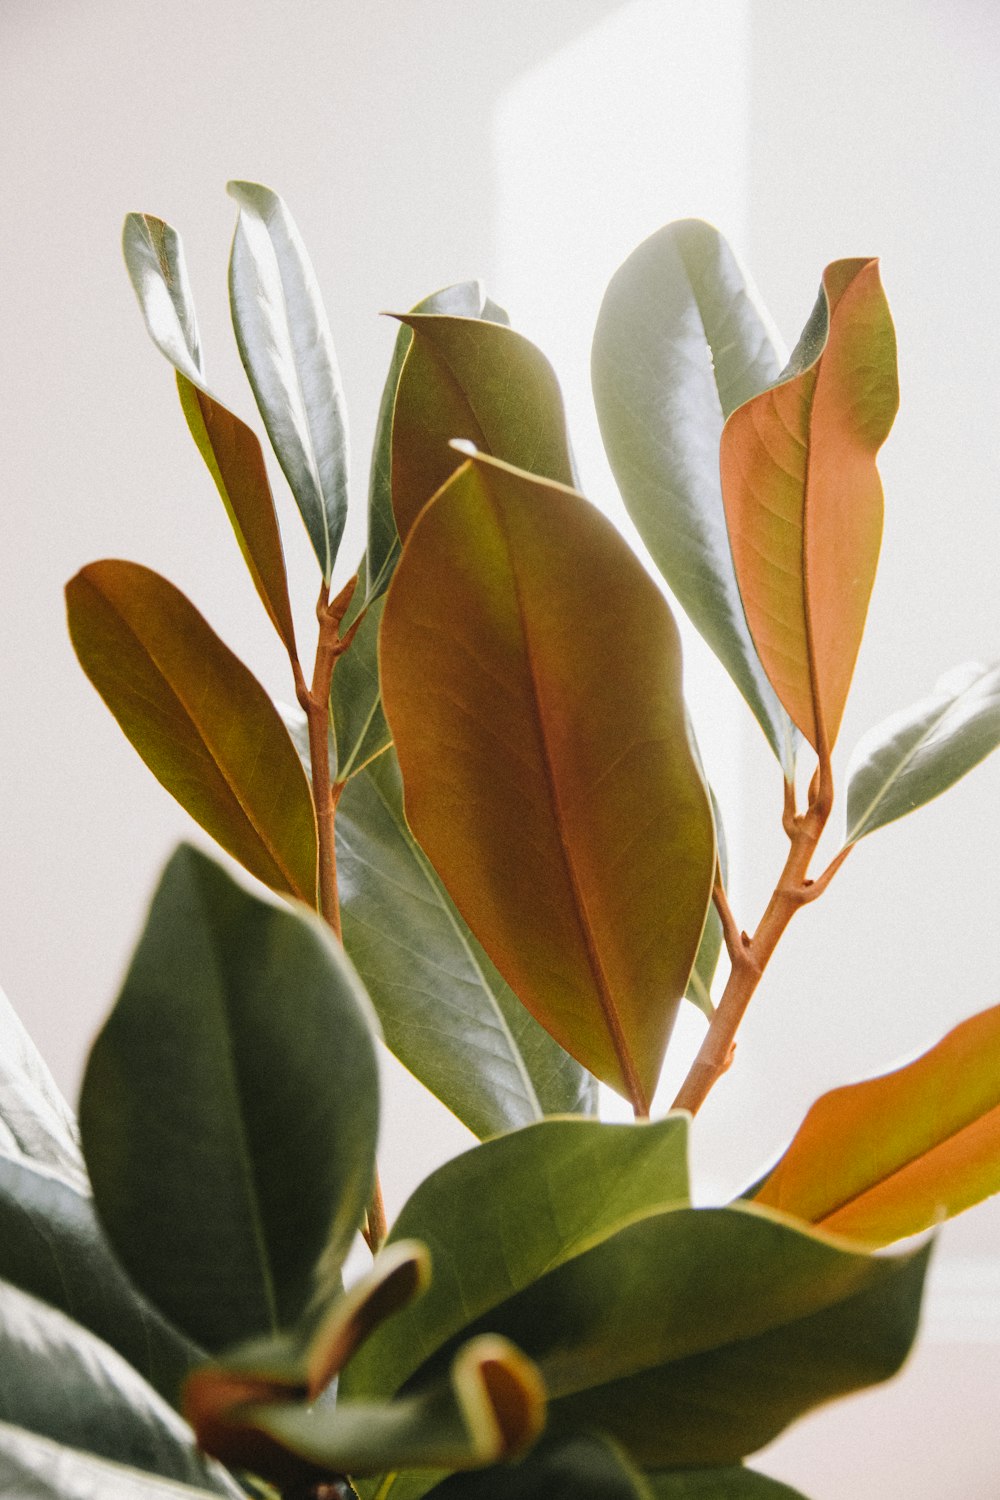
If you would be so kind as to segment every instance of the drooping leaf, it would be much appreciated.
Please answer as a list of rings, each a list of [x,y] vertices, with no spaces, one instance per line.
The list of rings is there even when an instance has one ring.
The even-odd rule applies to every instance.
[[[180,239],[170,225],[149,215],[129,214],[122,234],[125,260],[151,339],[176,369],[179,394],[189,428],[217,486],[256,589],[290,656],[295,659],[296,649],[285,565],[275,510],[260,444],[255,434],[208,391],[205,383],[196,318]]]
[[[711,989],[723,943],[723,932],[720,918],[713,901],[710,905],[697,955],[686,992],[686,998],[698,1007],[710,1021],[714,1011]],[[709,789],[716,834],[717,854],[723,887],[728,883],[728,855],[720,808],[714,793]]]
[[[232,181],[227,190],[240,207],[230,261],[229,281],[233,322],[240,353],[268,434],[304,521],[325,580],[330,581],[346,518],[349,462],[346,411],[331,334],[314,272],[296,227],[282,199],[260,184]]]
[[[81,1101],[81,1129],[97,1204],[117,1254],[137,1284],[174,1322],[210,1351],[295,1323],[316,1295],[329,1288],[363,1215],[372,1180],[377,1114],[377,1065],[366,998],[349,966],[318,921],[263,902],[245,892],[206,857],[183,845],[165,871],[121,995],[89,1058]]]
[[[813,1105],[786,1152],[753,1198],[827,1230],[877,1247],[914,1234],[1000,1191],[1000,1007],[993,1007],[961,1023],[916,1061],[883,1076],[828,1092]]]
[[[923,805],[951,786],[1000,745],[1000,665],[963,664],[942,677],[929,696],[886,720],[862,737],[854,751],[847,771],[847,844],[851,843]]]
[[[426,1295],[378,1331],[345,1370],[341,1389],[352,1398],[393,1394],[427,1357],[474,1319],[480,1319],[555,1266],[577,1254],[642,1213],[688,1199],[686,1115],[674,1115],[654,1124],[615,1125],[589,1120],[547,1120],[483,1144],[443,1165],[420,1185],[404,1207],[388,1240],[417,1238],[429,1247],[434,1274]]]
[[[336,747],[336,778],[345,782],[387,749],[392,740],[382,709],[377,656],[378,634],[384,606],[384,596],[369,601],[360,625],[349,646],[337,663],[332,682],[330,703],[331,725]]]
[[[687,737],[677,629],[661,594],[612,525],[573,492],[480,456],[466,463],[414,525],[389,590],[381,634],[383,701],[402,769],[407,819],[470,927],[521,1000],[571,1054],[647,1113],[677,1008],[686,988],[704,927],[717,853],[709,800]]]
[[[404,324],[398,331],[377,417],[369,485],[368,542],[366,557],[366,597],[376,596],[387,587],[398,548],[398,535],[392,507],[391,480],[391,449],[393,413],[403,363],[413,337],[411,330]],[[472,318],[484,318],[506,324],[508,320],[505,313],[484,297],[481,285],[477,280],[452,285],[430,295],[410,310],[414,314],[435,314]]]
[[[310,791],[299,758],[269,698],[251,673],[220,640],[185,596],[164,578],[139,564],[107,559],[84,567],[66,587],[70,634],[83,669],[153,774],[209,834],[265,884],[315,905],[317,855],[315,820]]]
[[[875,455],[889,432],[898,404],[895,334],[875,259],[834,261],[824,273],[819,299],[789,364],[777,385],[739,406],[726,421],[721,444],[722,490],[736,573],[747,619],[761,662],[789,716],[815,748],[829,750],[836,739],[862,635],[881,542],[883,499]]]
[[[461,465],[464,457],[450,446],[452,439],[470,440],[477,449],[534,474],[569,486],[576,483],[561,394],[552,366],[530,341],[503,324],[480,319],[410,314],[401,320],[414,332],[399,381],[392,426],[392,503],[399,535],[404,541],[422,507]]]
[[[6,996],[0,990],[0,1152],[14,1158],[21,1157],[57,1172],[78,1189],[85,1188],[86,1178],[75,1119],[37,1049]]]
[[[90,1453],[74,1449],[5,1423],[0,1423],[0,1492],[20,1500],[208,1500],[221,1492],[234,1500],[242,1500],[243,1493],[234,1481],[228,1481],[218,1466],[210,1465],[219,1488],[212,1490],[179,1483],[110,1461],[98,1458]]]
[[[621,1444],[635,1463],[648,1468],[726,1467],[763,1446],[795,1418],[817,1404],[887,1378],[898,1370],[915,1336],[929,1247],[892,1259],[854,1253],[789,1221],[742,1205],[723,1209],[677,1209],[644,1216],[560,1265],[461,1331],[462,1341],[490,1329],[516,1342],[539,1365],[549,1396],[549,1430],[554,1439],[597,1429]],[[447,1344],[408,1382],[403,1394],[414,1394],[439,1379],[455,1342]]]
[[[337,810],[336,839],[344,944],[378,1012],[387,1045],[409,1070],[479,1137],[515,1129],[547,1114],[597,1112],[595,1080],[547,1034],[518,1000],[475,939],[406,825],[397,757],[390,749],[347,784]]]
[[[677,600],[728,671],[757,718],[788,778],[794,770],[794,731],[763,670],[748,629],[733,566],[720,485],[718,453],[724,420],[739,406],[777,380],[781,364],[771,325],[734,253],[715,228],[699,220],[681,220],[663,228],[643,242],[612,277],[598,317],[592,355],[592,379],[597,412],[608,457],[628,512]]]
[[[121,1356],[59,1311],[6,1284],[0,1284],[0,1422],[149,1473],[231,1495],[234,1490],[197,1451],[190,1429]]]
[[[202,1354],[171,1326],[137,1291],[112,1252],[98,1220],[91,1197],[45,1168],[0,1155],[0,1278],[59,1309],[119,1352],[166,1399],[176,1405],[183,1377]]]

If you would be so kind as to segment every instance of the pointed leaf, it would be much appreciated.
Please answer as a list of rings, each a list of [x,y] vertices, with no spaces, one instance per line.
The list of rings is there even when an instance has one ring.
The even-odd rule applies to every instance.
[[[836,261],[825,270],[818,302],[781,382],[733,411],[724,428],[721,449],[722,489],[736,572],[750,630],[763,666],[790,717],[815,748],[829,750],[836,739],[862,635],[881,542],[883,499],[875,458],[890,429],[898,404],[895,334],[875,259]]]
[[[239,207],[229,271],[232,316],[240,354],[271,441],[301,513],[326,581],[330,581],[346,518],[349,457],[346,412],[337,363],[325,310],[310,260],[286,205],[277,195],[259,184],[234,181],[227,188]]]
[[[389,1238],[417,1238],[427,1245],[435,1272],[426,1296],[379,1330],[358,1353],[342,1377],[342,1390],[351,1397],[393,1394],[424,1360],[472,1319],[481,1318],[556,1265],[577,1254],[643,1212],[688,1200],[686,1115],[675,1115],[654,1124],[614,1125],[582,1120],[548,1120],[483,1144],[445,1164],[422,1183],[404,1207]]]
[[[196,1449],[191,1430],[118,1354],[59,1311],[4,1283],[0,1283],[0,1421],[120,1463],[183,1482],[231,1494],[230,1486],[217,1484],[213,1471]]]
[[[942,677],[929,697],[895,714],[861,738],[848,766],[847,833],[845,842],[849,844],[921,806],[946,790],[1000,745],[1000,663],[986,668],[977,663],[966,663]]]
[[[650,553],[680,604],[728,671],[757,718],[788,778],[794,767],[793,729],[763,670],[748,629],[733,566],[718,471],[718,450],[724,421],[734,409],[777,380],[781,364],[770,322],[729,245],[711,225],[691,219],[671,223],[644,241],[615,274],[604,297],[595,332],[592,359],[594,397],[605,447],[626,506]]]
[[[377,1065],[366,999],[353,972],[318,921],[259,901],[196,850],[182,846],[166,869],[118,1002],[90,1054],[81,1099],[81,1129],[97,1204],[118,1256],[139,1287],[179,1326],[210,1350],[294,1323],[337,1271],[363,1215],[372,1180],[377,1114]]]
[[[170,225],[149,215],[129,214],[123,232],[124,258],[151,338],[176,369],[181,402],[189,428],[217,486],[259,596],[293,661],[296,651],[285,564],[275,510],[260,444],[255,434],[206,389],[195,315],[180,239]]]
[[[400,537],[405,540],[421,508],[462,463],[462,455],[449,446],[453,439],[471,440],[477,449],[537,475],[569,486],[576,483],[561,393],[550,363],[530,341],[504,325],[484,320],[434,315],[407,315],[402,320],[415,334],[401,373],[392,426],[392,504]]]
[[[276,711],[256,679],[222,642],[184,595],[165,579],[139,564],[107,559],[84,568],[66,587],[70,634],[81,665],[126,734],[156,777],[211,836],[265,884],[315,905],[317,852],[313,803],[302,766]]]
[[[402,769],[407,819],[469,925],[523,1003],[582,1064],[647,1113],[679,1002],[687,985],[704,926],[716,859],[712,810],[686,734],[678,634],[666,601],[610,523],[576,494],[480,456],[463,466],[413,528],[390,587],[381,636],[382,697]]]
[[[178,1483],[74,1449],[16,1427],[0,1422],[0,1493],[24,1500],[206,1500],[222,1492],[233,1500],[242,1500],[243,1491],[214,1464],[207,1464],[217,1487],[212,1490]]]
[[[75,1119],[37,1049],[6,996],[0,990],[0,1151],[10,1157],[21,1157],[57,1172],[67,1181],[79,1189],[85,1188],[86,1178]]]
[[[472,935],[407,826],[397,759],[390,749],[347,784],[337,808],[336,838],[344,943],[378,1012],[387,1044],[402,1063],[480,1138],[513,1129],[547,1114],[597,1112],[595,1081],[543,1029],[518,1000]]]
[[[462,1341],[489,1329],[513,1340],[539,1365],[549,1396],[549,1429],[554,1438],[596,1428],[622,1444],[634,1461],[650,1469],[730,1465],[764,1445],[794,1419],[819,1403],[887,1378],[898,1370],[914,1339],[929,1248],[893,1260],[850,1252],[834,1241],[796,1228],[791,1222],[742,1205],[725,1209],[676,1209],[642,1217],[554,1269],[462,1331]],[[416,1393],[440,1378],[455,1343],[445,1345],[407,1384],[404,1394]]]
[[[813,1105],[785,1154],[754,1195],[757,1202],[820,1225],[824,1230],[877,1246],[914,1234],[1000,1191],[1000,1007],[993,1007],[963,1022],[917,1060],[887,1075],[828,1092]]]

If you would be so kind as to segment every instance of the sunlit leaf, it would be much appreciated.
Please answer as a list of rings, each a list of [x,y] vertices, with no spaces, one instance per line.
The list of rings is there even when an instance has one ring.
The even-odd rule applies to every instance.
[[[1000,745],[1000,664],[987,667],[968,662],[943,676],[928,697],[889,718],[862,737],[854,751],[848,769],[846,843],[851,843],[933,799],[961,778]]]
[[[183,594],[159,575],[137,564],[108,559],[87,566],[71,580],[66,589],[70,633],[83,669],[151,771],[206,831],[263,883],[315,905],[317,853],[313,803],[302,766],[278,714],[256,679],[222,642]]]
[[[789,1148],[755,1194],[755,1201],[819,1225],[825,1230],[877,1246],[914,1234],[1000,1191],[1000,1006],[967,1019],[917,1060],[889,1074],[828,1092],[812,1106]]]
[[[189,847],[181,847],[166,869],[118,1002],[90,1053],[81,1100],[81,1130],[97,1203],[117,1254],[139,1287],[179,1326],[210,1351],[296,1323],[316,1294],[330,1286],[365,1211],[372,1180],[378,1105],[377,1065],[366,997],[349,966],[318,920],[264,902],[242,890],[219,867]]]
[[[730,246],[712,226],[697,220],[682,220],[665,227],[644,241],[615,274],[605,295],[595,332],[592,360],[593,388],[604,444],[627,509],[674,595],[729,672],[760,723],[787,776],[795,766],[793,730],[761,666],[748,629],[734,571],[720,487],[718,452],[723,423],[734,409],[777,380],[781,363],[770,323]]]
[[[689,744],[681,688],[680,644],[675,625],[662,595],[611,524],[575,493],[480,456],[464,465],[413,526],[388,594],[381,637],[383,701],[402,769],[407,819],[472,930],[522,1002],[583,1065],[647,1113],[676,1011],[688,983],[705,922],[717,854],[709,799]]]
[[[722,489],[736,572],[749,626],[762,664],[791,719],[815,748],[829,750],[836,739],[863,631],[881,543],[883,499],[875,458],[891,427],[898,403],[895,335],[875,259],[837,260],[825,270],[817,304],[780,383],[737,408],[725,423],[721,449]]]
[[[61,1177],[78,1189],[86,1189],[86,1178],[75,1119],[41,1056],[6,996],[0,990],[0,1152],[12,1158],[21,1157],[59,1173]]]
[[[303,518],[326,582],[330,581],[346,517],[349,457],[346,412],[329,326],[312,266],[293,220],[281,198],[260,184],[232,181],[227,189],[240,207],[230,261],[230,292],[233,320],[239,351],[269,436]]]

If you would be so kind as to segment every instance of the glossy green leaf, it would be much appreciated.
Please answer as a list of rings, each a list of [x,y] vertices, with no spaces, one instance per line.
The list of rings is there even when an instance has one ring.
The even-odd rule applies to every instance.
[[[91,1197],[45,1168],[0,1155],[0,1278],[59,1309],[118,1351],[164,1398],[176,1404],[182,1379],[202,1354],[162,1318],[137,1291],[112,1252],[98,1220]]]
[[[730,246],[709,223],[684,219],[666,226],[643,242],[612,277],[598,317],[592,355],[592,379],[597,412],[608,457],[629,514],[677,600],[728,671],[757,718],[788,778],[794,769],[794,731],[762,668],[749,632],[733,566],[719,479],[718,449],[724,421],[734,409],[777,380],[781,364],[770,323]]]
[[[376,596],[387,587],[398,550],[398,534],[392,507],[391,480],[391,446],[393,413],[404,360],[413,338],[410,328],[404,325],[398,331],[377,417],[369,485],[368,542],[366,557],[366,597]],[[506,324],[508,320],[504,312],[483,295],[481,284],[477,280],[452,285],[430,295],[410,310],[414,314],[435,314],[472,318],[485,318]]]
[[[502,1305],[463,1328],[461,1340],[489,1329],[515,1341],[540,1367],[549,1396],[549,1430],[554,1438],[597,1429],[612,1437],[644,1468],[681,1468],[733,1464],[771,1440],[792,1420],[819,1403],[887,1378],[898,1370],[914,1339],[929,1248],[893,1260],[856,1253],[780,1218],[741,1205],[724,1209],[680,1209],[647,1215],[553,1269]],[[454,1347],[447,1343],[405,1387],[408,1395],[438,1379]]]
[[[240,354],[269,436],[304,521],[325,580],[330,581],[346,518],[349,466],[347,420],[339,372],[327,319],[312,266],[293,220],[281,198],[260,184],[232,181],[227,190],[240,207],[230,261],[229,280],[233,322]]]
[[[218,489],[257,591],[287,650],[294,659],[296,651],[285,564],[275,510],[260,444],[255,434],[208,391],[205,384],[196,319],[180,238],[168,224],[149,215],[129,214],[123,232],[123,255],[151,338],[177,371],[178,390],[189,428]]]
[[[58,1173],[79,1190],[86,1187],[86,1178],[75,1119],[41,1056],[6,996],[0,990],[0,1152],[11,1158],[22,1158]]]
[[[710,906],[694,966],[686,991],[686,998],[698,1007],[710,1021],[714,1011],[711,990],[723,943],[723,931],[720,917],[713,901]],[[714,793],[709,789],[716,834],[718,862],[724,889],[728,881],[728,854],[720,809]]]
[[[372,1181],[378,1103],[377,1063],[367,1001],[356,977],[318,920],[270,905],[246,893],[205,856],[183,845],[167,866],[120,997],[89,1058],[81,1101],[81,1129],[97,1204],[117,1254],[137,1285],[179,1326],[210,1351],[293,1324],[332,1282],[363,1215]]]
[[[381,596],[369,601],[360,625],[350,645],[337,662],[332,682],[330,705],[332,730],[336,748],[336,779],[345,782],[391,745],[391,737],[382,707],[378,669],[377,644],[385,598]]]
[[[670,1203],[687,1203],[687,1115],[674,1115],[654,1124],[614,1125],[588,1120],[547,1120],[483,1144],[443,1165],[420,1185],[404,1207],[392,1229],[389,1240],[417,1238],[429,1247],[434,1275],[426,1295],[380,1329],[349,1364],[341,1388],[351,1396],[391,1395],[430,1355],[471,1320],[480,1319],[555,1266],[574,1256],[637,1216]]]
[[[66,587],[70,634],[81,665],[126,734],[156,777],[218,843],[268,886],[315,905],[317,857],[315,822],[311,795],[302,766],[278,714],[256,679],[224,644],[183,594],[159,575],[135,563],[106,560],[86,566]]]
[[[82,1452],[5,1423],[0,1423],[0,1492],[20,1500],[205,1500],[220,1493],[241,1500],[243,1493],[233,1481],[227,1481],[221,1470],[212,1465],[217,1488],[212,1490],[179,1483]]]
[[[405,540],[422,507],[460,466],[464,458],[449,445],[455,438],[471,441],[477,449],[539,476],[568,485],[576,483],[561,393],[550,363],[531,342],[505,325],[484,320],[433,315],[408,315],[402,320],[415,334],[401,372],[392,426],[392,504],[400,537]]]
[[[863,631],[881,543],[883,497],[875,458],[891,427],[898,404],[895,334],[875,259],[837,260],[825,270],[818,302],[788,366],[777,384],[738,407],[725,422],[720,453],[724,503],[736,574],[750,630],[764,669],[791,719],[818,751],[829,751],[836,740]]]
[[[190,1429],[121,1356],[59,1311],[6,1284],[0,1284],[0,1421],[104,1458],[185,1483],[232,1495],[232,1486],[216,1479],[216,1472],[197,1451]]]
[[[813,1105],[788,1149],[754,1195],[755,1201],[820,1225],[824,1230],[877,1246],[912,1235],[1000,1191],[1000,1007],[993,1007],[963,1022],[914,1062],[883,1076],[828,1092]]]
[[[863,736],[854,750],[847,772],[847,844],[851,843],[923,805],[946,790],[1000,745],[1000,664],[988,667],[968,662],[943,676],[928,697],[890,717]]]
[[[709,799],[687,736],[678,632],[664,598],[613,526],[577,494],[479,455],[463,466],[413,526],[388,594],[381,636],[383,701],[402,769],[407,819],[470,927],[522,1002],[582,1064],[647,1114],[678,1005],[685,992],[704,928],[717,857]]]
[[[398,763],[390,749],[347,784],[337,810],[336,839],[344,944],[378,1012],[388,1047],[418,1079],[479,1137],[514,1129],[547,1114],[597,1112],[595,1080],[547,1034],[518,1000],[474,938],[406,825]]]

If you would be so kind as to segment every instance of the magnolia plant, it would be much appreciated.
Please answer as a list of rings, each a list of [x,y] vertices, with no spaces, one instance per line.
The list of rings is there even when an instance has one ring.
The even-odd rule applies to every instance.
[[[553,370],[475,282],[447,287],[402,317],[375,434],[365,557],[346,583],[334,582],[348,499],[347,422],[329,330],[309,261],[282,200],[241,181],[229,279],[235,335],[263,422],[318,559],[315,657],[305,663],[259,438],[209,387],[179,238],[158,218],[129,216],[124,255],[151,338],[174,368],[184,416],[223,501],[253,584],[289,659],[289,707],[280,709],[180,591],[143,565],[110,559],[85,566],[67,587],[70,634],[84,670],[156,777],[268,894],[255,893],[195,848],[181,847],[165,870],[120,996],[89,1057],[77,1125],[11,1011],[4,1012],[0,1109],[0,1469],[7,1491],[41,1496],[361,1496],[365,1500],[780,1500],[793,1492],[742,1463],[809,1407],[891,1376],[914,1340],[930,1241],[876,1254],[1000,1189],[1000,1006],[971,1017],[908,1067],[820,1098],[778,1162],[735,1203],[692,1208],[685,1159],[692,1119],[732,1058],[736,1031],[786,926],[825,890],[859,840],[943,791],[1000,743],[1000,667],[964,666],[862,740],[847,772],[845,843],[824,870],[812,862],[836,801],[832,761],[879,555],[883,499],[875,460],[898,406],[894,331],[874,259],[833,262],[791,361],[782,366],[768,323],[727,244],[710,225],[684,220],[649,237],[613,277],[592,349],[596,411],[622,497],[671,593],[730,673],[775,755],[787,859],[753,932],[730,909],[723,830],[684,704],[679,636],[667,597],[609,522],[581,496]],[[388,1227],[376,1167],[379,1038],[482,1142],[428,1176]],[[704,1040],[670,1111],[649,1118],[673,1024],[685,1003],[704,1013]],[[598,1080],[630,1101],[635,1124],[600,1121]],[[372,1264],[345,1285],[344,1264],[362,1231]]]

